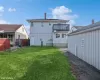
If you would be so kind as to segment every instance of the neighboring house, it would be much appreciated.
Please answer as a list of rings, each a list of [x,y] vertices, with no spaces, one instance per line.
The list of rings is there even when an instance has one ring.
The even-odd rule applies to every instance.
[[[86,26],[74,26],[71,28],[71,32],[75,31],[84,27]]]
[[[88,26],[74,26],[72,27],[71,28],[70,32],[76,31],[77,30],[81,30],[79,29],[84,28]],[[94,19],[92,19],[92,24],[94,24]]]
[[[28,35],[26,31],[24,26],[23,25],[13,24],[0,24],[0,38],[8,38],[10,40],[10,44],[13,45],[15,45],[16,40],[20,38],[21,39],[28,39]]]
[[[100,70],[100,22],[96,22],[98,23],[94,23],[92,24],[77,30],[69,34],[68,35],[68,51],[80,58],[88,63],[93,66]]]
[[[70,25],[66,23],[70,21],[69,20],[65,20],[53,19],[46,19],[46,15],[45,13],[45,18],[43,19],[31,19],[27,20],[30,24],[30,45],[33,46],[31,45],[40,46],[42,45],[47,46],[52,46],[52,45],[60,47],[66,47],[67,45],[67,36],[69,29]]]

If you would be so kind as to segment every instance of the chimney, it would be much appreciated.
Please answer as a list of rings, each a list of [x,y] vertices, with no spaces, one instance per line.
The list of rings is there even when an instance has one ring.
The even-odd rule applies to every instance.
[[[94,19],[92,19],[92,24],[94,24]]]
[[[44,14],[44,19],[46,19],[46,15],[47,16],[45,12]]]

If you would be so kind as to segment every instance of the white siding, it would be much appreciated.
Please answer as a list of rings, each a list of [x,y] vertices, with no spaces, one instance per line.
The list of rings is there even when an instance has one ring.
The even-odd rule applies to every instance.
[[[59,32],[57,33],[53,33],[53,43],[60,43],[58,42],[63,43],[67,43],[67,31],[66,33],[61,32],[63,33]],[[58,38],[56,38],[56,34],[60,34],[60,37]],[[66,34],[66,36],[63,38],[62,39],[62,34]]]
[[[91,65],[95,67],[100,70],[100,57],[99,59],[100,55],[100,48],[99,50],[100,46],[100,30],[96,30],[94,31],[83,33],[81,33],[76,35],[68,36],[68,50],[72,53],[77,56]]]
[[[20,35],[20,39],[28,39],[28,35],[26,31],[24,26],[21,26],[17,31],[16,29],[15,35],[15,39],[18,39],[18,35]]]
[[[43,33],[47,33],[51,34],[52,32],[52,24],[53,26],[52,22],[50,26],[48,21],[48,23],[46,22],[47,23],[36,22],[38,23],[33,23],[33,26],[31,28],[31,32],[30,30],[31,34],[35,34],[39,33],[37,34],[41,33],[39,34]],[[42,25],[43,25],[43,26],[42,27]]]
[[[40,46],[41,44],[41,40],[39,39],[42,39],[44,47],[45,46],[49,43],[50,38],[51,39],[52,39],[52,35],[50,34],[32,34],[30,40],[31,41],[35,41],[33,43],[35,44],[33,45]],[[34,38],[34,40],[32,40],[32,35]],[[31,43],[30,45],[32,46],[33,44]]]
[[[43,43],[43,45],[47,45],[48,42],[51,38],[52,40],[52,29],[53,23],[46,22],[44,23],[40,22],[36,22],[35,24],[34,22],[32,27],[31,25],[30,34],[30,42],[32,40],[31,37],[34,37],[34,42],[33,42],[35,46],[36,45],[38,46],[41,45],[41,40],[39,39],[42,39]],[[29,44],[32,45],[33,45],[33,44]],[[52,25],[49,25],[50,24]],[[43,25],[43,26],[42,27],[42,25]]]
[[[52,44],[54,42],[51,40],[54,40],[55,43],[55,39],[56,38],[53,38],[53,34],[52,30],[53,24],[57,24],[60,22],[42,22],[44,23],[40,22],[33,22],[33,26],[30,27],[30,43],[31,41],[30,45],[32,46],[34,42],[34,45],[38,46],[41,45],[41,40],[39,39],[42,39],[44,47],[45,46],[49,44]],[[58,39],[57,38],[56,42],[62,43],[63,41],[62,42],[60,38],[60,40]],[[65,43],[66,39],[65,38],[63,39],[64,41]],[[34,36],[34,41],[33,39]],[[62,22],[62,24],[63,24],[63,23]],[[64,24],[65,24],[65,23],[64,22]]]

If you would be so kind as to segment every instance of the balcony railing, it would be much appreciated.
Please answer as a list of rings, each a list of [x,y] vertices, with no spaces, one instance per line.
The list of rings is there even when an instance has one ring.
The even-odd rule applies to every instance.
[[[53,31],[69,31],[70,25],[68,24],[54,24],[53,27]]]

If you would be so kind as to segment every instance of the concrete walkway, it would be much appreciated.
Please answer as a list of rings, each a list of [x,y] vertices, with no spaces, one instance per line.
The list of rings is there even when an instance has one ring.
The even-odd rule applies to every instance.
[[[100,72],[96,69],[88,64],[77,57],[72,54],[67,52],[67,49],[62,48],[59,50],[63,51],[65,56],[67,56],[70,62],[71,66],[72,73],[77,77],[77,80],[100,80]]]

